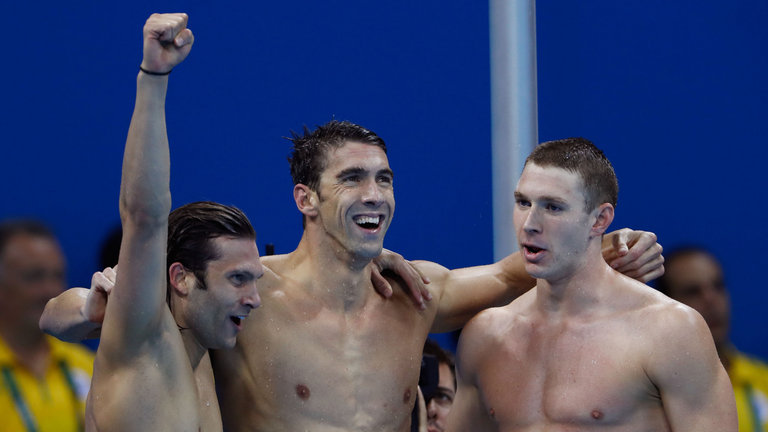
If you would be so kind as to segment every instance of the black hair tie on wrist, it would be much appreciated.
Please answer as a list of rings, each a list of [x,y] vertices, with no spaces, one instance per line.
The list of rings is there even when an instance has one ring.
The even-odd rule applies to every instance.
[[[147,70],[140,66],[139,69],[146,74],[150,75],[159,76],[166,76],[170,74],[172,70],[172,69],[166,72],[155,72]]]

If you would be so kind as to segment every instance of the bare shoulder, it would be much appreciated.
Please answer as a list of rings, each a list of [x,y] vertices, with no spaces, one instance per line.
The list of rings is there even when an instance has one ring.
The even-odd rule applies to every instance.
[[[423,260],[415,260],[410,262],[421,272],[428,277],[433,280],[439,280],[445,277],[449,274],[450,271],[451,270],[437,263],[429,261]]]
[[[499,347],[519,342],[518,337],[532,320],[532,304],[534,297],[534,292],[530,291],[504,307],[487,308],[473,317],[462,330],[459,343],[459,356],[463,358],[464,363],[473,359],[482,359],[489,353],[496,351]]]

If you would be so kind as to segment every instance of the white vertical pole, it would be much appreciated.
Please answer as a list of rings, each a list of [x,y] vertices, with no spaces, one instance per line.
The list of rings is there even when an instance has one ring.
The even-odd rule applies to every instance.
[[[538,141],[537,120],[536,53],[535,20],[535,0],[490,0],[491,101],[493,193],[494,258],[498,260],[517,250],[512,218],[514,203],[513,192],[525,159]]]

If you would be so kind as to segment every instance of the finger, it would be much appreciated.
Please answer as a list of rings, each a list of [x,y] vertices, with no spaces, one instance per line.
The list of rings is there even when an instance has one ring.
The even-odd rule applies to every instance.
[[[647,263],[660,257],[662,252],[662,247],[657,243],[653,243],[646,246],[650,242],[650,238],[648,236],[646,240],[637,243],[632,246],[627,254],[614,259],[610,263],[611,267],[621,272],[637,269],[641,267]]]
[[[179,48],[186,46],[191,46],[194,42],[194,36],[191,30],[184,28],[174,39],[174,45]]]
[[[389,298],[392,296],[393,292],[392,288],[388,281],[380,274],[380,271],[377,266],[374,265],[371,272],[371,279],[375,289],[378,292],[385,298]]]
[[[425,285],[431,283],[431,281],[428,276],[425,275],[420,269],[410,262],[408,262],[409,266],[419,275],[422,284],[419,284],[419,288],[422,296],[426,301],[432,301],[432,295]]]
[[[106,278],[112,282],[114,282],[116,277],[116,270],[110,267],[106,267],[102,272]]]
[[[628,240],[629,242],[629,234],[631,231],[621,229],[623,230],[619,230],[613,238],[613,245],[615,253],[620,257],[626,255],[629,251]]]
[[[431,298],[431,294],[426,289],[423,282],[423,276],[419,270],[414,267],[411,263],[403,260],[398,266],[397,272],[405,282],[408,289],[415,304],[422,310],[426,308],[425,301],[424,299],[428,297]],[[402,263],[406,263],[403,266]]]
[[[643,282],[648,282],[660,276],[664,273],[664,260],[663,256],[658,256],[647,262],[635,269],[628,269],[618,270],[625,275]]]

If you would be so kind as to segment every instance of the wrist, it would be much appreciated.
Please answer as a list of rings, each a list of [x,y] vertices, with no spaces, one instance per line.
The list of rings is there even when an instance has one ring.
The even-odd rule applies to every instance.
[[[156,71],[149,69],[145,68],[141,65],[140,64],[139,68],[142,73],[153,76],[166,76],[170,74],[173,69],[164,72],[162,71]]]

